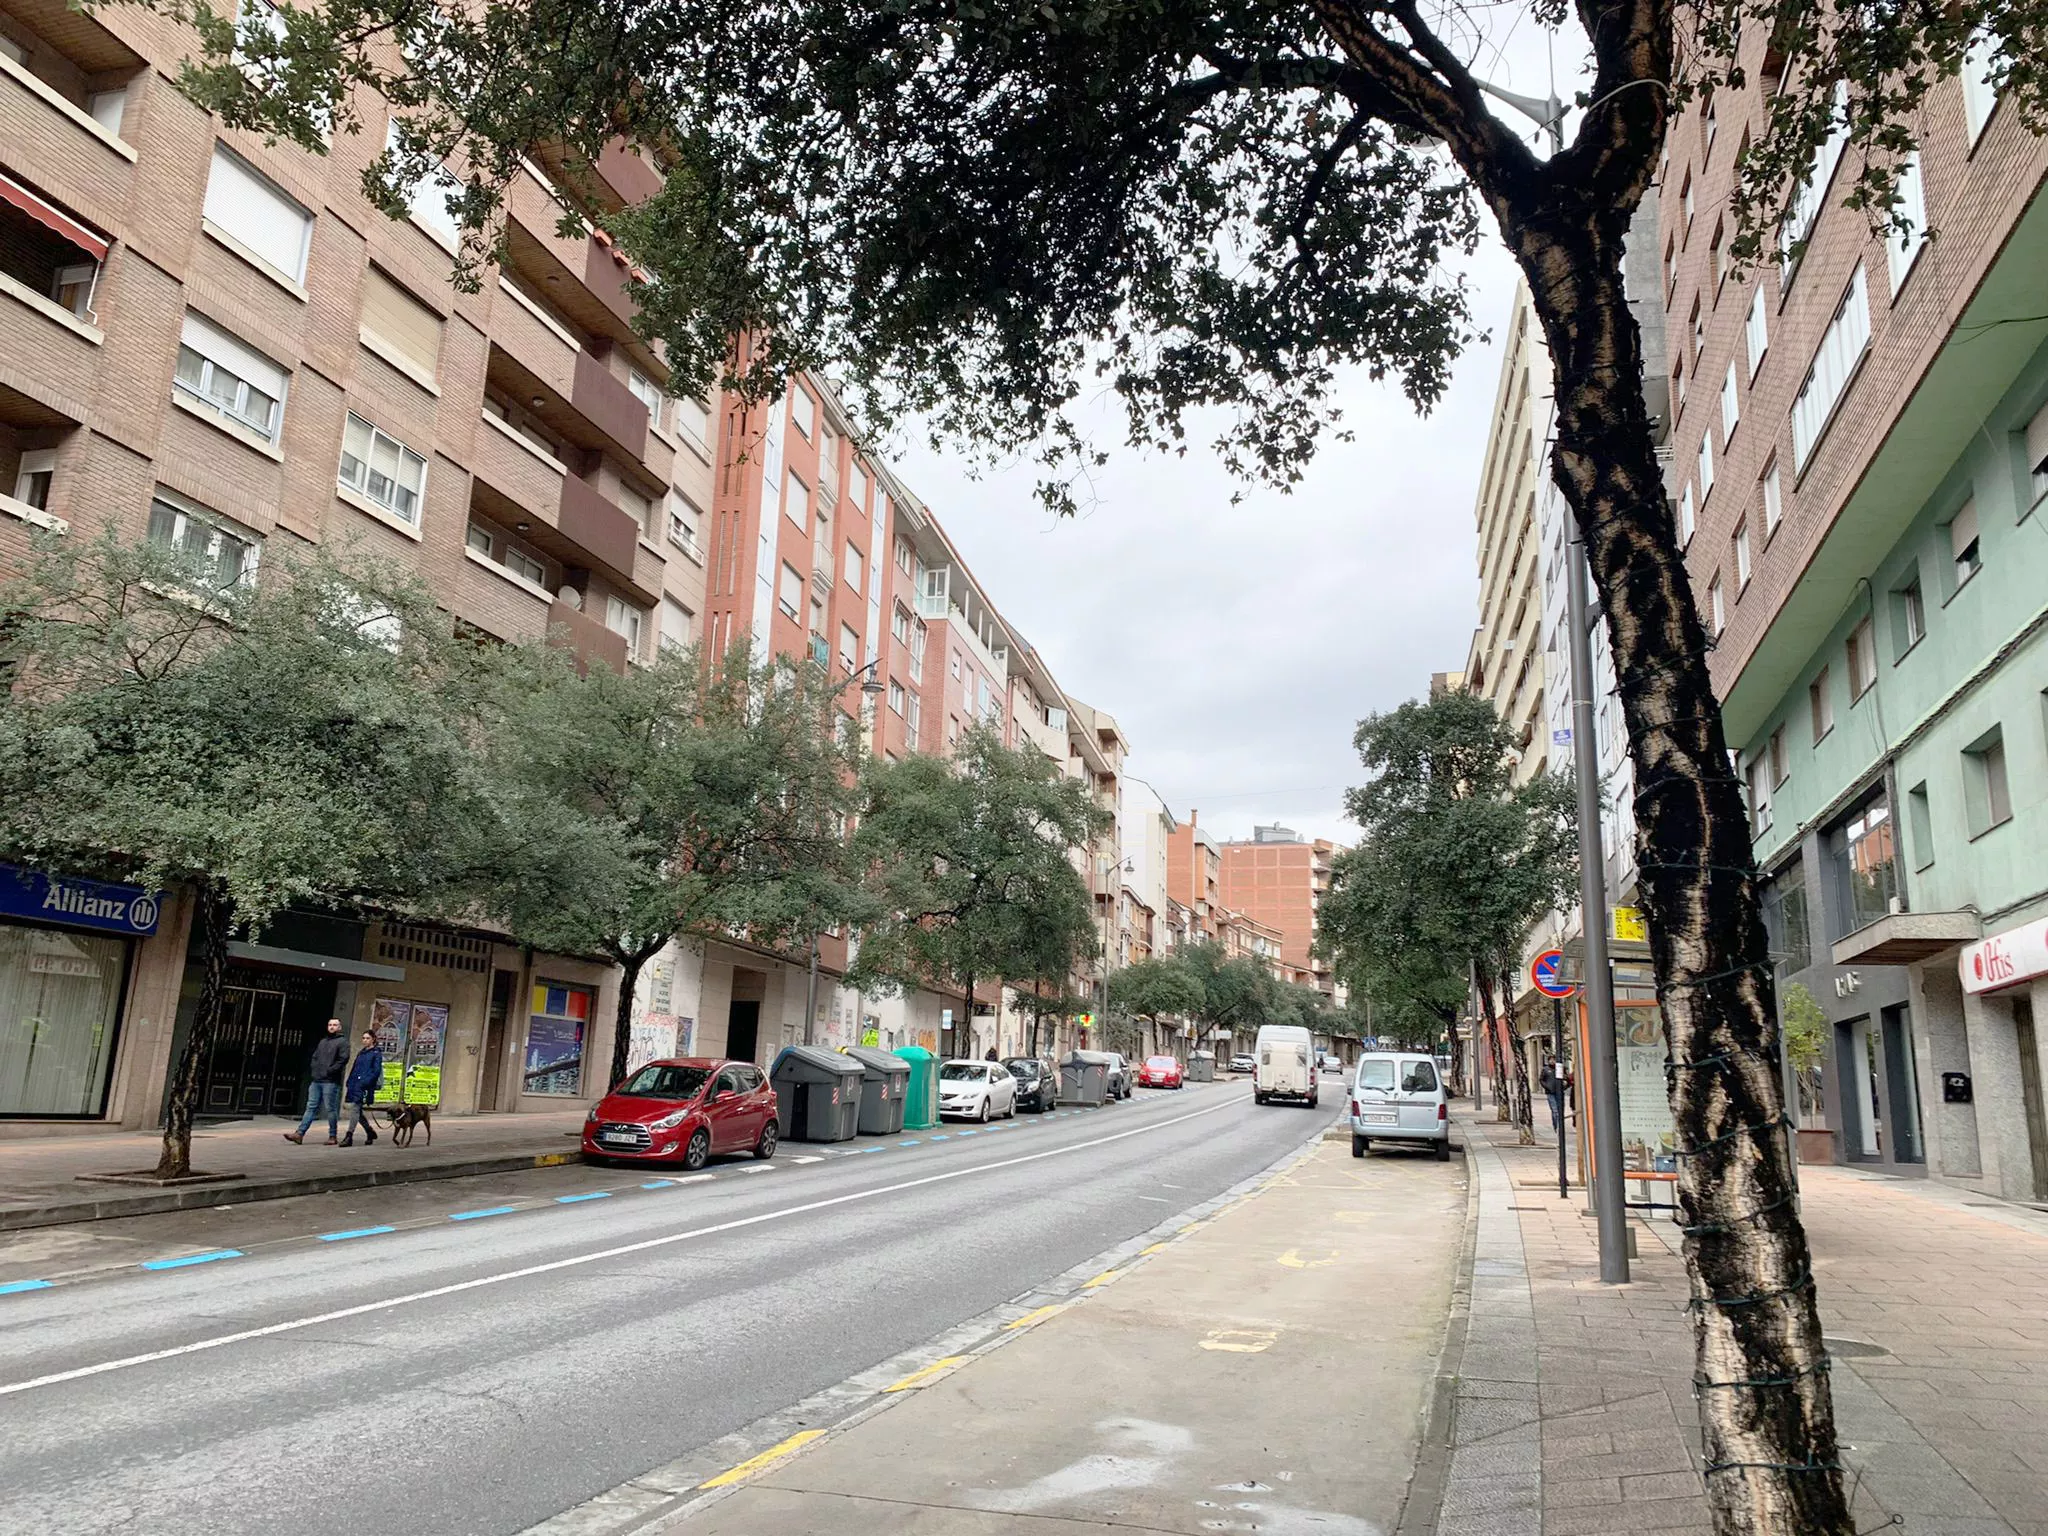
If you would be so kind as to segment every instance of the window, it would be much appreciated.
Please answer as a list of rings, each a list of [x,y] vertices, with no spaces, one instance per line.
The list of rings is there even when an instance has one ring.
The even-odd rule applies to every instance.
[[[1917,148],[1899,167],[1897,184],[1898,200],[1893,216],[1905,218],[1910,226],[1904,230],[1894,229],[1888,236],[1888,265],[1891,290],[1895,297],[1926,241],[1926,219],[1921,173],[1921,158]]]
[[[628,366],[628,386],[630,391],[647,409],[651,426],[657,430],[664,429],[666,398],[660,386],[636,368]]]
[[[467,547],[487,557],[493,556],[496,543],[495,537],[491,530],[481,524],[471,523],[467,529],[466,542]]]
[[[1924,781],[1908,790],[1907,796],[1909,849],[1916,872],[1930,867],[1934,862],[1934,848],[1928,787]]]
[[[907,739],[912,748],[919,746],[921,739],[921,699],[915,693],[908,695],[906,717]]]
[[[890,710],[899,715],[904,714],[906,691],[900,682],[892,678],[888,686],[888,702]]]
[[[962,677],[963,667],[963,659],[961,654],[957,649],[951,652],[950,668],[952,678],[959,681]]]
[[[2024,435],[2024,452],[2029,482],[2030,504],[2037,504],[2048,495],[2048,405],[2044,405],[2029,422]]]
[[[523,550],[508,544],[504,547],[502,562],[509,571],[538,586],[546,586],[546,568],[540,560]]]
[[[895,559],[898,570],[907,575],[912,574],[914,557],[912,548],[908,541],[898,539],[895,548]]]
[[[892,613],[891,628],[892,637],[901,644],[909,645],[911,633],[911,616],[907,608],[899,603],[894,608]]]
[[[629,657],[640,658],[644,616],[644,611],[615,596],[607,596],[605,622],[607,629],[625,638]]]
[[[1723,221],[1717,220],[1710,242],[1710,264],[1717,296],[1728,274],[1727,248]]]
[[[847,496],[856,506],[865,509],[868,490],[868,476],[863,466],[856,460],[849,465]]]
[[[864,569],[864,557],[862,551],[849,541],[844,548],[843,573],[845,584],[858,593],[862,588]]]
[[[1745,776],[1750,806],[1752,833],[1759,835],[1769,830],[1772,824],[1772,800],[1767,763],[1759,757],[1749,763]]]
[[[632,485],[621,483],[616,498],[619,505],[635,523],[637,528],[646,538],[653,539],[659,531],[655,523],[654,506],[650,498]]]
[[[1834,720],[1829,670],[1824,667],[1809,687],[1809,702],[1813,741],[1816,745],[1832,731]]]
[[[1994,727],[1964,750],[1966,803],[1971,836],[1975,837],[2010,820],[2012,811],[2001,727]]]
[[[1949,523],[1948,529],[1953,559],[1954,587],[1960,590],[1981,568],[1981,553],[1977,511],[1972,500],[1966,502]]]
[[[922,619],[913,619],[910,644],[910,675],[915,683],[923,680],[925,658],[928,641],[928,627]]]
[[[1860,699],[1875,683],[1877,676],[1876,652],[1871,619],[1866,615],[1849,633],[1846,646],[1846,656],[1852,703]]]
[[[1745,338],[1751,379],[1754,379],[1768,349],[1768,322],[1763,281],[1760,273],[1757,278],[1745,324]]]
[[[33,304],[46,300],[65,313],[89,324],[94,320],[92,304],[100,267],[109,247],[106,240],[53,203],[48,202],[8,176],[0,175],[0,281]]]
[[[1704,327],[1701,300],[1696,294],[1692,305],[1689,322],[1691,335],[1691,353],[1694,363],[1694,371],[1698,371],[1700,355],[1703,351],[1704,343]]]
[[[1892,602],[1895,645],[1898,658],[1902,659],[1926,634],[1926,625],[1921,584],[1916,571],[1904,584],[1892,591]]]
[[[1682,353],[1674,363],[1672,377],[1672,389],[1674,398],[1681,411],[1686,397],[1686,377],[1684,361]]]
[[[1678,511],[1677,525],[1679,541],[1682,548],[1689,545],[1695,531],[1696,521],[1692,486],[1689,480],[1682,490]]]
[[[401,192],[411,219],[422,227],[439,243],[452,250],[461,244],[461,227],[458,216],[450,207],[451,199],[459,201],[464,192],[463,185],[442,165],[438,164]],[[404,135],[400,122],[394,118],[388,127],[387,150],[396,157],[404,152]]]
[[[1783,785],[1789,778],[1789,759],[1785,739],[1784,725],[1780,725],[1770,734],[1767,754],[1773,788]]]
[[[1844,885],[1847,932],[1889,915],[1897,892],[1895,833],[1887,805],[1881,796],[1853,814],[1841,827],[1837,855]]]
[[[420,523],[427,463],[420,455],[351,412],[347,417],[338,475],[339,485],[365,497],[404,522],[416,526]]]
[[[668,498],[668,539],[692,558],[701,560],[699,537],[702,516],[699,508],[679,490],[672,489]]]
[[[1709,589],[1709,615],[1712,636],[1717,638],[1724,632],[1726,625],[1726,615],[1722,576],[1717,572],[1710,582]]]
[[[1791,198],[1780,230],[1781,262],[1788,278],[1800,255],[1825,202],[1830,182],[1847,142],[1848,132],[1848,94],[1846,81],[1838,81],[1835,86],[1833,106],[1833,125],[1828,139],[1817,149],[1808,173]]]
[[[1960,71],[1969,136],[1973,145],[1979,139],[1995,108],[1998,94],[1992,76],[1997,54],[1997,39],[1987,34],[1980,34],[1969,43]]]
[[[1740,417],[1740,406],[1736,363],[1731,360],[1725,375],[1720,400],[1723,447],[1729,442]]]
[[[1771,954],[1780,982],[1812,964],[1810,925],[1803,866],[1795,862],[1769,882],[1763,897],[1763,912],[1769,936]]]
[[[1697,461],[1700,500],[1703,505],[1713,487],[1714,473],[1711,426],[1703,433]]]
[[[674,598],[665,596],[662,601],[658,646],[662,653],[674,653],[686,650],[691,643],[694,616],[688,608]]]
[[[1802,470],[1827,427],[1866,350],[1870,333],[1867,294],[1863,267],[1859,264],[1825,333],[1794,405],[1792,422],[1795,470]]]
[[[374,265],[367,268],[359,335],[371,349],[393,354],[430,383],[435,377],[443,329],[442,318]]]
[[[814,439],[816,428],[816,403],[810,394],[800,385],[794,385],[791,394],[791,407],[792,419],[806,440]]]
[[[280,436],[287,377],[285,370],[198,315],[186,313],[173,383],[176,395],[255,434],[269,444]]]
[[[683,396],[674,402],[674,424],[679,436],[702,454],[708,457],[709,445],[710,411],[708,405],[702,400],[689,396]]]
[[[1738,598],[1750,581],[1752,573],[1751,545],[1748,521],[1746,517],[1738,524],[1732,539],[1732,552],[1737,581]]]
[[[14,499],[40,511],[48,510],[57,456],[55,449],[26,450],[20,454],[13,493]]]
[[[1682,230],[1688,238],[1695,211],[1695,204],[1692,173],[1688,169],[1682,181],[1681,192]]]
[[[0,1115],[87,1117],[105,1114],[110,1076],[121,1042],[122,989],[128,974],[130,942],[124,935],[11,924],[0,925],[0,1015],[10,1020],[5,1071],[0,1071]]]
[[[251,579],[257,567],[260,543],[256,535],[211,511],[159,487],[152,499],[147,534],[150,542],[177,552],[220,588],[230,587]]]
[[[1779,472],[1774,455],[1768,464],[1760,482],[1764,521],[1764,540],[1767,545],[1783,521],[1782,493]]]
[[[1711,152],[1717,133],[1717,113],[1715,103],[1710,98],[1704,106],[1702,118],[1703,148],[1703,165],[1710,158]]]
[[[859,636],[851,625],[842,623],[839,638],[839,657],[844,668],[850,673],[858,668],[859,649]]]
[[[304,280],[314,215],[230,151],[216,144],[203,207],[203,217],[245,251],[295,286]]]
[[[801,610],[804,587],[803,578],[796,568],[784,562],[781,571],[778,605],[785,617],[796,621]]]
[[[808,527],[810,506],[809,499],[809,489],[801,478],[792,470],[787,475],[784,508],[786,515],[800,526]]]

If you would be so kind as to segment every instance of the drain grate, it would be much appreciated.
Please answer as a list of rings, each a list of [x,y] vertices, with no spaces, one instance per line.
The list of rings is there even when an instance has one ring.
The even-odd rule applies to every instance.
[[[1825,1348],[1830,1354],[1846,1358],[1868,1358],[1889,1356],[1892,1352],[1880,1345],[1871,1342],[1826,1336],[1823,1341]]]

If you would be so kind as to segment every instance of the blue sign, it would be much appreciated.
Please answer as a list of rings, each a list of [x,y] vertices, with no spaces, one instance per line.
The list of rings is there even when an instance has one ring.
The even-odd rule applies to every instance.
[[[128,935],[147,935],[155,933],[159,917],[159,898],[141,888],[70,877],[50,876],[0,863],[0,918],[26,919]]]
[[[1560,949],[1550,949],[1536,956],[1531,965],[1531,979],[1537,990],[1544,995],[1555,998],[1567,998],[1576,990],[1574,984],[1563,979],[1562,973],[1565,956]]]

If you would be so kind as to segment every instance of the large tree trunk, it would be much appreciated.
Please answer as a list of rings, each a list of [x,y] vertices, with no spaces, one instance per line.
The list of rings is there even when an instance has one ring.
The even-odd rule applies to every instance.
[[[1770,972],[1745,806],[1729,758],[1700,622],[1645,410],[1639,335],[1621,278],[1626,207],[1565,238],[1532,228],[1509,236],[1533,289],[1555,368],[1557,416],[1553,471],[1576,515],[1607,624],[1634,769],[1638,854],[1668,1044],[1686,1258],[1698,1322],[1696,1349],[1710,1501],[1720,1533],[1850,1533],[1809,1251],[1797,1209],[1782,1097]]]
[[[164,1180],[191,1175],[190,1148],[193,1118],[199,1099],[202,1067],[210,1052],[220,1016],[233,909],[228,897],[210,882],[202,882],[195,888],[195,920],[199,926],[201,983],[192,1021],[171,1081],[160,1159],[153,1176]]]
[[[956,1022],[952,1053],[957,1058],[969,1058],[975,1055],[973,1029],[975,977],[970,971],[965,978],[963,989],[963,1012]]]
[[[650,956],[649,952],[640,951],[614,957],[621,965],[620,989],[615,1010],[614,1034],[607,1086],[615,1089],[626,1075],[631,1041],[634,1002],[637,985],[637,978]]]
[[[1484,967],[1474,969],[1488,1041],[1497,1123],[1510,1123],[1512,1116],[1511,1098],[1501,1032],[1491,978]]]
[[[1518,1144],[1535,1145],[1532,1095],[1527,1066],[1527,1055],[1515,1023],[1513,982],[1510,974],[1504,970],[1501,975],[1503,1012],[1506,1026],[1508,1047],[1512,1058],[1512,1081],[1514,1093],[1513,1115],[1518,1131]]]

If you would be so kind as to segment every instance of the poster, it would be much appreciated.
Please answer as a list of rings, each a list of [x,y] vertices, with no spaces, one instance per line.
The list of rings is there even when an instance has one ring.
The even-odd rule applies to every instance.
[[[1676,1139],[1665,1074],[1667,1051],[1660,1009],[1653,1007],[1616,1007],[1620,1137],[1625,1171],[1634,1174],[1674,1174]]]
[[[401,1103],[405,1053],[411,1024],[412,1004],[404,1000],[379,997],[373,1001],[370,1026],[382,1059],[382,1078],[375,1097],[378,1102]]]
[[[449,1011],[445,1005],[414,1002],[411,1006],[411,1026],[408,1036],[408,1053],[402,1090],[404,1103],[438,1106],[441,1098],[441,1075]]]
[[[580,1092],[585,1038],[591,1011],[592,992],[585,988],[543,982],[533,987],[524,1061],[524,1091],[531,1094],[573,1096]]]

